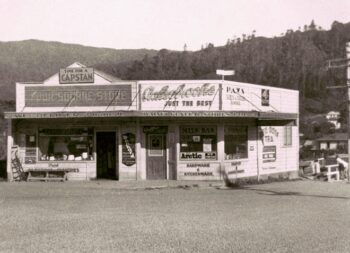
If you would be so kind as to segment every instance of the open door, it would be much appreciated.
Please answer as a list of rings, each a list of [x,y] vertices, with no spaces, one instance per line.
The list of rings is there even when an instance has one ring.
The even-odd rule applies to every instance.
[[[112,179],[118,179],[117,162],[117,158],[116,154],[117,154],[116,136],[116,132],[96,132],[96,142],[97,164],[97,178]]]

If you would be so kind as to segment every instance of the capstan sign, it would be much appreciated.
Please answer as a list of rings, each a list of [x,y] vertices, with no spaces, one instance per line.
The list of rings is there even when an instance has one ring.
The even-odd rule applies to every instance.
[[[218,84],[206,83],[172,83],[168,84],[142,84],[141,93],[141,108],[144,110],[192,110],[218,110],[219,104]]]
[[[89,68],[83,67],[85,68],[70,68],[60,69],[59,74],[59,83],[62,84],[82,83],[94,83],[94,72],[93,68]]]

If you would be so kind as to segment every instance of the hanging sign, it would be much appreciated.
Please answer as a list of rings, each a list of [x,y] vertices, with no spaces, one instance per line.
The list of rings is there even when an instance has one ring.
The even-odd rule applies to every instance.
[[[135,164],[136,163],[135,146],[135,134],[131,133],[126,133],[122,134],[122,163],[127,166],[131,166]]]

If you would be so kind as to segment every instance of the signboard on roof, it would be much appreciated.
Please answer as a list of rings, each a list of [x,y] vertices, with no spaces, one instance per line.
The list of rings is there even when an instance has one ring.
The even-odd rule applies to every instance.
[[[81,68],[68,68],[60,69],[59,74],[59,83],[62,84],[84,83],[94,83],[94,69],[92,68],[83,67]]]
[[[181,110],[198,111],[219,110],[219,85],[210,83],[170,83],[166,84],[141,84],[141,106],[142,110],[173,111]]]
[[[121,84],[117,85],[106,85],[90,86],[92,85],[78,86],[25,86],[25,107],[61,107],[84,106],[128,106],[132,103],[131,94],[131,84]]]

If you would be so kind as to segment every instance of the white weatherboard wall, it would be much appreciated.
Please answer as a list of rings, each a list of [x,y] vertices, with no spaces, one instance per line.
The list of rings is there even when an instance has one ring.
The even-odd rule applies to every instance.
[[[222,87],[222,110],[227,111],[252,111],[273,112],[294,113],[298,113],[298,91],[291,90],[272,87],[236,82],[228,81],[224,81]],[[262,105],[262,90],[268,90],[269,94],[269,101],[268,105]]]
[[[285,132],[283,126],[260,126],[259,129],[260,134],[258,143],[260,152],[259,159],[259,163],[261,166],[260,175],[263,175],[275,173],[280,173],[294,171],[298,169],[299,152],[298,151],[299,147],[299,143],[298,138],[299,138],[298,127],[294,126],[292,128],[292,141],[291,145],[284,145],[284,136]],[[264,147],[276,147],[275,155],[277,159],[273,159],[263,158],[264,153],[273,153],[275,152],[264,152]]]

